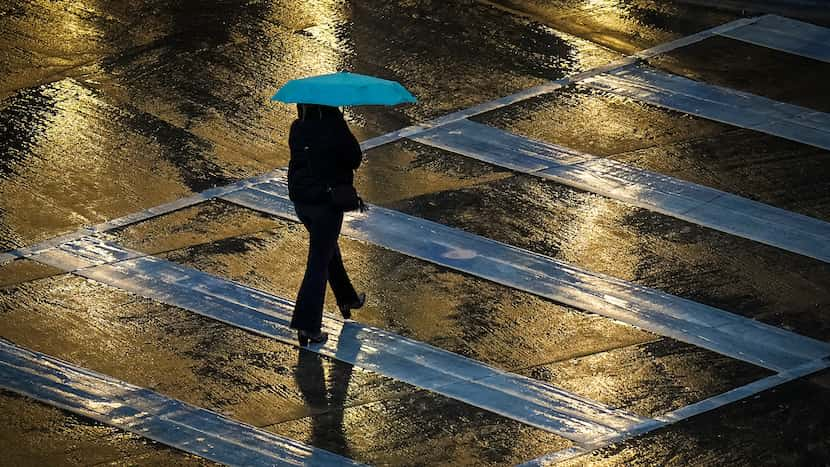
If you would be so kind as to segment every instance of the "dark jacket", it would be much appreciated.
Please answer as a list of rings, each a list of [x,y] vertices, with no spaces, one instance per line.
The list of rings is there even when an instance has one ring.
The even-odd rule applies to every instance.
[[[294,203],[317,204],[327,203],[331,201],[329,189],[335,185],[344,184],[353,184],[353,171],[360,166],[362,153],[358,142],[349,129],[339,110],[333,107],[305,105],[299,105],[300,117],[292,123],[289,136],[289,144],[291,156],[288,174],[289,197]]]

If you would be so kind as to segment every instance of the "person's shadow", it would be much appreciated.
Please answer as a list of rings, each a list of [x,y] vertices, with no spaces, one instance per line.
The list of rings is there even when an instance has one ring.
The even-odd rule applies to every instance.
[[[353,369],[353,365],[332,359],[328,382],[326,377],[322,356],[314,352],[301,349],[298,354],[298,361],[295,373],[295,379],[306,403],[311,410],[312,426],[311,438],[309,444],[335,453],[351,459],[343,425],[344,413],[344,406]]]

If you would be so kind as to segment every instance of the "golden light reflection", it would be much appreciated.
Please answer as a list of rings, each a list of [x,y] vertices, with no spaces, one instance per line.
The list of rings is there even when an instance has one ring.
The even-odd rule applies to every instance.
[[[310,2],[270,2],[264,14],[280,26],[266,27],[255,52],[264,55],[251,62],[260,67],[254,75],[264,77],[259,83],[256,107],[249,121],[250,127],[262,129],[265,146],[254,148],[269,156],[269,166],[284,165],[288,162],[287,147],[288,129],[297,114],[294,106],[269,101],[274,92],[290,80],[340,71],[349,71],[349,57],[353,56],[353,45],[347,29],[351,14],[348,3],[335,0],[322,0]],[[282,153],[274,154],[274,146],[283,148]],[[274,161],[273,156],[282,156],[282,160]],[[228,147],[233,147],[237,142],[229,141]]]
[[[575,217],[568,229],[568,234],[564,236],[560,247],[564,260],[579,265],[584,269],[600,272],[622,279],[631,279],[635,277],[640,260],[636,235],[619,227],[630,209],[615,202],[598,196],[585,194],[579,207],[574,210]]]
[[[598,8],[612,8],[614,7],[619,8],[619,0],[587,0],[583,2],[582,9],[587,10],[592,10]]]
[[[591,35],[602,44],[622,52],[629,53],[641,48],[632,42],[632,36],[637,42],[656,43],[668,40],[667,34],[649,20],[648,12],[660,10],[673,7],[669,4],[665,5],[653,5],[643,8],[637,8],[624,0],[584,0],[578,7],[578,13],[563,16],[569,24],[563,25],[566,30],[571,25],[576,29]]]
[[[625,10],[626,6],[621,4],[620,0],[586,0],[579,7],[586,21],[589,20],[598,24],[600,28],[606,29],[614,31],[620,30],[624,31],[631,28],[630,20],[626,18],[628,15]],[[616,40],[610,35],[606,35],[605,40]],[[625,45],[624,41],[623,43],[615,45]]]
[[[49,8],[48,15],[53,16],[60,15],[49,21],[50,35],[53,40],[52,44],[71,49],[80,46],[85,46],[99,38],[104,39],[104,33],[99,27],[95,19],[101,17],[102,13],[98,11],[87,2],[75,1],[63,7]]]
[[[73,79],[64,79],[45,88],[40,95],[21,103],[30,107],[32,117],[24,131],[29,132],[25,150],[32,154],[18,166],[14,178],[0,181],[0,208],[6,212],[6,221],[24,238],[37,239],[83,225],[98,222],[134,211],[146,205],[160,204],[187,192],[177,180],[181,177],[175,168],[150,155],[161,152],[154,142],[142,139],[138,141],[123,133],[125,129],[117,124],[121,111],[99,100],[94,92]],[[138,184],[137,173],[144,182]]]
[[[313,2],[303,2],[302,7],[297,7],[301,12],[295,22],[300,26],[296,32],[298,36],[313,39],[314,43],[310,44],[303,40],[293,45],[297,47],[287,51],[291,56],[286,61],[288,66],[286,80],[301,77],[330,73],[343,70],[346,65],[346,56],[353,54],[353,45],[349,36],[345,34],[342,26],[348,23],[351,14],[347,4],[336,0],[324,0]],[[280,15],[280,11],[275,11],[271,14]]]

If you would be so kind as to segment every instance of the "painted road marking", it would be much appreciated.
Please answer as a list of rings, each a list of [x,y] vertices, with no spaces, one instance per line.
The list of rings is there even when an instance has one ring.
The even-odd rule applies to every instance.
[[[652,419],[643,419],[570,394],[545,383],[495,370],[475,361],[377,329],[326,315],[323,328],[333,336],[324,347],[315,350],[320,353],[436,392],[561,435],[576,442],[574,447],[531,461],[529,465],[546,465],[553,461],[581,455],[595,448],[628,438],[721,406],[828,366],[827,352],[822,356],[783,370],[778,374]],[[287,300],[189,268],[152,257],[142,257],[139,253],[90,237],[43,252],[32,259],[142,296],[187,309],[237,327],[293,344],[295,335],[288,327],[292,303]],[[763,342],[771,337],[762,334],[748,337]],[[273,184],[265,182],[267,189],[274,190]],[[252,187],[247,191],[260,191]]]
[[[447,124],[540,95],[552,92],[564,86],[592,78],[601,73],[608,73],[628,67],[637,60],[646,59],[682,47],[695,43],[718,34],[725,35],[731,30],[742,28],[760,20],[760,18],[749,18],[738,20],[646,50],[614,63],[546,84],[451,114],[429,122],[404,128],[363,142],[361,146],[366,150],[406,138],[442,125]],[[89,228],[84,228],[65,236],[61,239],[53,239],[49,241],[4,253],[0,260],[6,262],[13,257],[17,258],[33,255],[45,250],[51,250],[50,254],[56,251],[54,247],[71,240],[76,240],[94,231],[102,232],[151,218],[175,210],[171,204],[166,212],[162,209],[156,212],[147,209],[138,215],[131,215]],[[224,187],[216,190],[229,189],[238,192],[243,188],[269,178],[272,174],[265,175],[242,181],[228,187]],[[646,426],[639,425],[641,433],[659,426],[659,422],[646,422]],[[791,367],[778,375],[794,374],[795,370]],[[578,452],[585,449],[578,446],[570,449],[569,452]],[[200,194],[208,199],[216,195],[204,192]],[[282,201],[273,198],[270,203],[278,206]],[[769,383],[771,387],[780,383],[781,379]],[[807,363],[793,368],[803,368],[811,363]],[[180,206],[194,205],[185,201]],[[75,255],[65,253],[67,258]],[[622,433],[620,439],[628,435]],[[277,176],[282,172],[276,171]],[[97,266],[101,268],[109,266]]]
[[[193,406],[146,389],[76,366],[41,353],[28,350],[0,339],[0,387],[62,409],[139,435],[178,449],[222,464],[243,466],[360,465],[348,459],[230,419],[214,412]]]
[[[754,201],[711,188],[641,169],[616,161],[583,153],[560,146],[522,137],[487,125],[462,120],[420,134],[411,138],[415,141],[498,166],[543,178],[622,201],[640,207],[830,263],[830,223]]]
[[[749,93],[716,86],[663,72],[645,65],[638,65],[623,68],[584,80],[580,84],[661,107],[682,112],[739,127],[761,132],[825,149],[830,149],[830,114],[825,113],[777,101]]]
[[[343,228],[344,235],[443,266],[620,321],[772,370],[782,371],[830,354],[830,344],[825,343],[747,318],[659,291],[581,269],[555,259],[422,219],[372,205],[366,213],[347,216]],[[265,213],[297,221],[283,177],[222,196],[224,200]]]
[[[325,314],[322,329],[331,335],[325,345],[311,348],[316,352],[460,401],[556,434],[581,444],[589,444],[621,433],[648,420],[574,395],[547,383],[496,369],[471,359],[376,328]],[[32,256],[33,260],[157,301],[182,308],[227,324],[297,346],[295,331],[289,328],[293,303],[286,299],[187,267],[153,257],[146,256],[94,238],[82,238],[67,245]]]
[[[761,46],[830,63],[830,29],[799,21],[775,15],[765,15],[754,23],[741,27],[717,33],[723,36]]]

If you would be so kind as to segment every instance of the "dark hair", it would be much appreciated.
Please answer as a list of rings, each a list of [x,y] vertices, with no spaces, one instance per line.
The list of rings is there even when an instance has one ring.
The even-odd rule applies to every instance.
[[[301,120],[321,120],[334,118],[338,119],[342,119],[343,115],[337,107],[323,105],[313,104],[297,103],[298,117]]]

